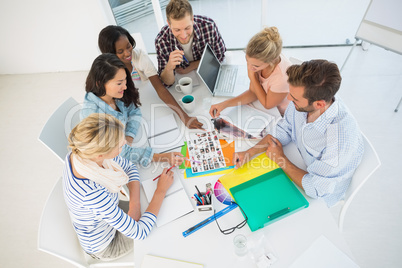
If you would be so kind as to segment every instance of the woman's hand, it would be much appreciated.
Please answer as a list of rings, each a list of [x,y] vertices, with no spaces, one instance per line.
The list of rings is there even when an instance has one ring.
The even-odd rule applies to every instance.
[[[167,191],[172,184],[174,179],[173,176],[173,172],[171,171],[166,171],[169,169],[165,168],[164,169],[161,175],[158,180],[157,187],[156,191],[160,191],[165,194],[166,194]]]
[[[170,165],[175,166],[181,165],[183,163],[184,159],[182,154],[178,152],[168,152],[170,153],[154,154],[154,159],[152,160],[159,162],[168,162]]]
[[[219,103],[212,105],[209,112],[212,118],[216,118],[220,116],[220,112],[226,108],[226,106],[224,102],[220,102],[222,103]]]

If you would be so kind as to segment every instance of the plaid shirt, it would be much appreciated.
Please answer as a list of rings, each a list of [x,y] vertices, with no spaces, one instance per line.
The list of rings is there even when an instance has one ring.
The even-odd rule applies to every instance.
[[[193,57],[194,61],[200,60],[204,49],[207,43],[209,44],[220,62],[224,60],[226,48],[223,40],[214,21],[209,18],[204,16],[194,15],[194,26],[193,24],[194,31],[192,49]],[[161,74],[168,62],[170,53],[175,50],[175,46],[182,50],[183,49],[179,41],[176,39],[168,25],[165,25],[156,37],[155,41],[158,63],[158,73]],[[190,64],[183,60],[179,67],[184,68],[188,67]]]

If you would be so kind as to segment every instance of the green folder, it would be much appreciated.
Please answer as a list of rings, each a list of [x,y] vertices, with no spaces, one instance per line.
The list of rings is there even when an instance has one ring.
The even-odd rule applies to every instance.
[[[308,202],[291,180],[288,177],[280,167],[274,170],[241,184],[231,188],[230,190],[236,202],[242,209],[248,218],[247,222],[252,232],[255,231],[298,211],[309,206]]]

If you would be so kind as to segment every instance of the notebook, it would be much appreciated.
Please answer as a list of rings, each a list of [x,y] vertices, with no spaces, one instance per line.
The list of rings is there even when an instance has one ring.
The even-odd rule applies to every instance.
[[[248,89],[249,85],[249,81],[247,73],[247,67],[242,65],[237,65],[221,64],[214,53],[208,43],[205,47],[197,69],[197,73],[203,82],[209,90],[213,96],[234,96]]]
[[[156,226],[160,227],[170,222],[191,212],[195,210],[189,198],[186,193],[179,177],[179,172],[175,170],[174,175],[174,179],[173,183],[167,192],[164,200],[160,209],[156,222]],[[141,182],[148,202],[150,202],[157,187],[158,180],[154,180],[151,178]]]
[[[150,147],[152,147],[155,153],[162,153],[176,149],[181,148],[184,144],[184,134],[181,133],[173,114],[169,114],[169,115],[157,118],[156,120],[151,120],[148,125],[147,133],[147,137],[148,141]]]
[[[309,206],[309,203],[280,167],[274,170],[248,181],[231,188],[230,191],[236,202],[242,209],[248,218],[247,224],[253,232]]]
[[[201,264],[200,264],[178,260],[167,258],[150,255],[149,254],[144,256],[142,263],[141,268],[155,268],[159,267],[168,268],[200,268],[205,267]]]

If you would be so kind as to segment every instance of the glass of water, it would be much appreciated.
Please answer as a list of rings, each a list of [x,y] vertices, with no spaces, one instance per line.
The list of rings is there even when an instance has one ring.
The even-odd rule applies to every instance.
[[[238,256],[244,256],[246,255],[248,251],[247,244],[247,239],[244,235],[240,234],[238,235],[236,235],[233,240],[235,250],[235,254]]]

